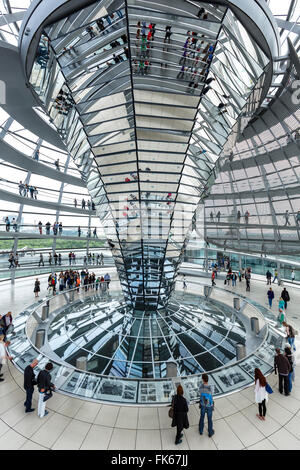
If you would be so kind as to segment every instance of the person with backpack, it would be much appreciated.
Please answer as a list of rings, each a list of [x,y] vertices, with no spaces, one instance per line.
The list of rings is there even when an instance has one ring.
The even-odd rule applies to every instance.
[[[287,304],[289,300],[290,302],[290,297],[288,291],[284,288],[281,294],[281,298],[283,299],[284,303],[284,307],[285,311],[287,308]]]
[[[256,415],[260,420],[265,421],[266,411],[266,404],[268,400],[268,394],[266,390],[267,383],[266,379],[259,368],[255,368],[255,401],[258,405],[259,413]]]
[[[46,409],[46,402],[45,397],[47,395],[51,396],[52,392],[55,388],[54,384],[51,383],[51,376],[50,372],[53,368],[53,364],[50,362],[45,365],[45,369],[40,371],[37,378],[37,384],[39,392],[38,409],[38,417],[42,418],[49,413]]]
[[[286,328],[287,340],[288,342],[291,347],[295,351],[296,351],[295,342],[295,336],[297,332],[296,332],[292,326],[288,324],[285,321],[281,324]]]
[[[272,306],[272,302],[274,298],[274,292],[271,287],[270,287],[267,293],[267,295],[269,303],[269,307],[271,308]]]
[[[173,396],[172,403],[173,412],[172,427],[177,427],[177,430],[175,442],[176,445],[182,443],[182,439],[183,435],[182,431],[189,428],[188,414],[188,405],[187,401],[183,396],[184,393],[181,385],[178,385],[177,390],[177,394]]]
[[[199,432],[202,436],[204,427],[205,414],[207,415],[208,423],[208,434],[211,438],[214,434],[212,417],[214,409],[213,392],[213,385],[208,385],[208,376],[205,372],[202,376],[202,382],[199,389],[200,400],[199,403],[200,411]]]

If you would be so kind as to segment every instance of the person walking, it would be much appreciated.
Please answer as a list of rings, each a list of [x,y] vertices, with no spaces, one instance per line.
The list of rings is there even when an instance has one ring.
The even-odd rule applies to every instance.
[[[205,414],[207,415],[208,423],[208,434],[211,438],[214,434],[212,416],[214,408],[213,393],[213,385],[208,385],[208,376],[205,372],[202,376],[202,382],[199,389],[200,401],[199,403],[200,411],[199,432],[202,436],[204,427]]]
[[[292,326],[284,321],[283,320],[282,324],[286,329],[287,340],[289,344],[293,349],[295,351],[296,351],[295,342],[295,338],[296,332]]]
[[[111,278],[109,274],[107,272],[104,277],[104,280],[106,284],[106,287],[109,291],[109,285],[111,281]]]
[[[272,275],[270,271],[268,270],[266,273],[267,285],[271,285],[271,281]]]
[[[5,218],[6,232],[9,232],[10,230],[10,221],[8,217]]]
[[[24,388],[26,392],[26,399],[24,403],[25,409],[25,413],[33,412],[35,410],[32,406],[32,398],[34,391],[34,387],[37,383],[33,369],[38,365],[38,360],[34,359],[31,364],[26,367],[24,371]]]
[[[286,311],[287,307],[287,303],[290,301],[290,297],[288,291],[284,288],[281,294],[281,298],[283,299],[284,303],[284,308]]]
[[[182,439],[183,435],[182,431],[189,428],[188,414],[188,407],[187,400],[183,396],[184,393],[181,385],[178,385],[177,390],[177,394],[173,396],[172,403],[173,412],[172,427],[177,427],[177,431],[175,441],[175,445],[182,443]]]
[[[34,288],[35,298],[39,297],[40,287],[40,282],[37,277],[35,281]]]
[[[274,292],[271,287],[270,287],[267,293],[269,305],[270,308],[272,308],[272,302],[274,298]]]
[[[285,351],[284,358],[285,356],[288,360],[290,365],[290,369],[288,377],[289,389],[289,393],[291,393],[292,389],[292,385],[294,370],[294,357],[292,353],[290,345],[288,345],[285,347]]]
[[[268,394],[266,390],[266,387],[267,383],[266,379],[259,368],[255,368],[254,375],[255,373],[255,401],[258,405],[258,407],[259,413],[256,415],[260,420],[265,421],[266,411],[266,404],[268,400]]]
[[[215,272],[213,269],[211,277],[212,286],[215,286],[216,285],[215,278]]]
[[[51,391],[55,389],[55,387],[51,382],[51,376],[50,372],[53,368],[53,364],[50,362],[45,365],[45,369],[41,371],[38,375],[37,380],[37,384],[39,392],[38,409],[38,415],[41,419],[42,418],[49,413],[46,409],[46,401],[44,401],[45,396],[46,394],[50,394]]]
[[[250,283],[251,275],[249,270],[246,270],[245,274],[246,286],[246,291],[249,291],[250,293]]]
[[[285,221],[285,222],[284,226],[291,225],[291,222],[290,224],[289,219],[290,215],[288,210],[287,209],[284,215]]]
[[[39,234],[42,235],[42,229],[43,225],[41,221],[38,223],[38,226]]]
[[[279,270],[275,269],[274,274],[274,278],[272,282],[274,283],[277,278],[277,283],[278,281],[278,271]]]
[[[284,321],[285,322],[286,320],[286,316],[284,310],[281,308],[279,308],[278,318],[278,322],[282,325]]]
[[[289,380],[290,364],[288,360],[281,352],[279,348],[276,348],[276,354],[274,360],[274,365],[275,375],[277,375],[277,371],[278,371],[279,379],[279,391],[282,395],[284,388],[285,395],[288,396],[289,394]]]

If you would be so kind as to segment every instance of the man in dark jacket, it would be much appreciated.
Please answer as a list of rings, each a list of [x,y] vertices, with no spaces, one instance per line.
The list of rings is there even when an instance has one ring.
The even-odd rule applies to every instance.
[[[266,274],[267,281],[267,285],[271,285],[271,281],[272,275],[270,271],[268,270]]]
[[[172,427],[177,426],[177,431],[175,443],[176,445],[181,443],[183,435],[182,431],[189,428],[189,423],[187,414],[188,412],[188,405],[186,400],[183,396],[183,389],[181,385],[178,385],[177,390],[177,394],[173,398],[172,403],[173,409],[174,415],[173,413]]]
[[[276,348],[276,355],[274,359],[274,363],[275,375],[277,375],[277,371],[278,369],[279,379],[279,391],[282,395],[283,391],[283,381],[284,383],[284,391],[286,396],[290,395],[289,394],[289,376],[290,368],[291,370],[290,364],[287,358],[281,354],[280,348]]]
[[[25,411],[26,413],[34,411],[34,408],[32,408],[32,396],[34,391],[34,387],[37,383],[33,369],[38,365],[38,360],[34,359],[32,363],[25,368],[24,373],[24,388],[26,392],[26,401],[24,402],[24,406],[26,407]]]
[[[45,410],[46,406],[46,402],[44,400],[45,394],[50,391],[55,389],[55,387],[51,382],[51,377],[50,372],[53,368],[53,364],[50,362],[48,363],[47,363],[44,370],[40,371],[37,378],[37,383],[39,392],[38,411],[38,416],[42,418],[49,413],[49,412]]]
[[[285,307],[285,311],[287,308],[287,302],[290,301],[290,297],[288,291],[284,288],[281,294],[281,296],[284,301]]]

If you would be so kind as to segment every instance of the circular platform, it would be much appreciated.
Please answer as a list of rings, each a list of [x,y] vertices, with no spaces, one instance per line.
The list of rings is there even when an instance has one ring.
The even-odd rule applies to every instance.
[[[92,400],[119,402],[130,404],[161,404],[169,402],[179,382],[185,387],[186,394],[191,401],[197,400],[201,373],[208,372],[215,389],[215,395],[225,395],[250,385],[253,381],[254,368],[259,366],[265,375],[272,371],[273,365],[274,348],[284,343],[284,334],[276,324],[274,318],[266,308],[253,304],[241,296],[237,296],[222,289],[215,288],[209,292],[209,298],[204,296],[204,287],[195,282],[197,294],[176,292],[167,307],[157,312],[132,312],[122,300],[119,293],[114,291],[113,296],[93,291],[87,293],[67,292],[22,312],[15,329],[16,336],[11,336],[10,352],[17,367],[23,370],[32,359],[38,356],[41,369],[49,359],[54,365],[52,376],[60,392]],[[259,334],[251,330],[251,320],[254,316],[259,321]],[[50,313],[41,323],[39,315],[48,304]],[[241,346],[245,348],[247,356],[237,359],[236,351]],[[37,337],[42,334],[44,340],[38,349],[35,345]],[[239,299],[240,310],[233,309],[233,298]],[[82,363],[85,370],[78,370]]]

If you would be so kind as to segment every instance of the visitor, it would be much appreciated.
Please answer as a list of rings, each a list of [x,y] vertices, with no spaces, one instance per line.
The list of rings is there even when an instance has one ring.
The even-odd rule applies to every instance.
[[[111,280],[110,276],[107,272],[104,277],[104,280],[106,284],[106,288],[109,289],[109,285],[111,281]]]
[[[276,279],[278,283],[278,271],[279,270],[275,269],[274,274],[274,278],[272,282],[274,283],[275,281]]]
[[[55,162],[55,166],[58,171],[60,171],[59,160],[58,158]]]
[[[10,221],[8,217],[5,218],[6,232],[9,232],[10,230]]]
[[[256,415],[260,420],[265,421],[266,411],[266,404],[268,400],[268,394],[266,390],[266,387],[267,383],[266,379],[259,368],[255,368],[254,372],[255,378],[255,401],[258,405],[258,407],[259,413]]]
[[[183,291],[185,292],[187,289],[186,279],[184,273],[183,275]]]
[[[300,217],[300,211],[298,211],[296,215],[296,225],[298,225],[299,227]]]
[[[39,297],[39,295],[38,295],[40,291],[40,282],[37,277],[35,281],[34,288],[35,298]]]
[[[43,225],[41,221],[38,223],[38,226],[39,234],[42,235],[42,229]]]
[[[266,273],[267,285],[271,285],[271,281],[272,275],[270,271],[268,270]]]
[[[272,308],[272,302],[274,298],[274,292],[271,287],[270,287],[267,293],[268,301],[269,303],[269,307]]]
[[[81,202],[82,209],[85,209],[86,204],[85,199],[82,199],[82,204]]]
[[[285,221],[285,222],[284,226],[291,225],[291,222],[290,224],[289,219],[290,215],[288,210],[287,209],[284,215]]]
[[[77,200],[75,197],[74,202],[75,209],[77,206]]]
[[[104,265],[104,257],[102,252],[100,255],[100,260],[99,258],[100,264],[100,265]]]
[[[40,258],[38,266],[40,267],[41,265],[44,266],[44,262],[43,255],[44,254],[40,253]]]
[[[286,329],[287,340],[289,344],[293,349],[295,352],[296,350],[295,343],[295,339],[296,331],[292,326],[284,321],[283,322],[282,324]]]
[[[220,220],[221,214],[219,210],[217,214],[216,215],[217,221],[219,224]]]
[[[182,439],[183,435],[182,431],[189,428],[188,414],[188,407],[187,400],[183,396],[184,393],[181,385],[177,385],[177,394],[173,396],[172,403],[173,412],[172,427],[177,427],[176,439],[175,440],[175,445],[182,443]]]
[[[59,234],[61,237],[63,230],[62,222],[60,222],[58,226]]]
[[[38,409],[38,417],[42,418],[49,413],[46,409],[46,403],[45,398],[46,394],[51,394],[55,387],[51,382],[51,376],[50,372],[53,368],[53,364],[50,362],[45,365],[45,369],[41,371],[38,375],[37,380],[37,384],[39,392]]]
[[[24,404],[25,408],[25,413],[33,412],[35,410],[32,406],[32,398],[34,391],[34,386],[38,384],[37,383],[33,369],[38,365],[38,360],[34,359],[31,364],[26,367],[24,371],[24,388],[26,392],[26,399]]]
[[[235,287],[236,286],[237,276],[237,275],[234,271],[231,276],[232,276],[232,287]]]
[[[287,303],[290,301],[290,297],[288,292],[285,287],[281,293],[281,298],[283,299],[284,303],[284,308],[286,311],[287,307]]]
[[[295,278],[295,274],[294,269],[292,269],[291,276],[292,283],[294,283]]]
[[[34,187],[33,194],[34,194],[34,198],[37,199],[37,196],[38,192],[37,187]]]
[[[286,316],[284,311],[283,308],[279,308],[278,318],[277,318],[279,323],[280,323],[281,326],[286,320]]]
[[[246,287],[246,291],[249,291],[250,293],[250,284],[251,274],[249,270],[247,269],[245,273]]]
[[[248,210],[245,212],[245,217],[244,215],[245,219],[245,223],[248,224],[250,214]]]
[[[292,389],[292,385],[294,370],[294,357],[292,353],[290,345],[288,345],[285,347],[285,351],[284,358],[285,356],[288,360],[290,365],[290,369],[288,377],[289,387],[289,393],[291,393]]]
[[[5,338],[4,334],[0,334],[0,382],[2,382],[6,379],[3,378],[3,373],[1,373],[1,372],[3,365],[7,365],[6,364],[7,359],[12,360],[12,357],[6,354],[6,346],[9,344],[3,340]]]
[[[213,385],[209,385],[208,382],[209,379],[207,374],[205,372],[202,376],[202,382],[200,386],[199,391],[200,400],[199,403],[200,411],[199,432],[201,436],[203,434],[204,426],[205,414],[207,415],[208,425],[208,434],[211,438],[214,434],[212,417],[214,409],[213,392]]]
[[[216,285],[215,278],[215,272],[213,269],[211,277],[212,286],[215,286]]]
[[[96,226],[93,231],[93,235],[95,239],[97,236],[97,231]]]
[[[279,390],[280,394],[282,394],[284,388],[285,395],[288,396],[289,394],[289,379],[290,365],[289,361],[281,352],[279,348],[276,348],[276,354],[274,360],[274,371],[276,376],[278,370],[279,380]]]
[[[81,235],[81,229],[79,225],[78,227],[78,237],[82,236]]]
[[[19,231],[18,230],[18,226],[17,222],[15,218],[13,218],[12,221],[12,225],[15,232]]]
[[[51,226],[50,222],[47,222],[45,225],[46,231],[46,235],[50,235],[50,230]]]

